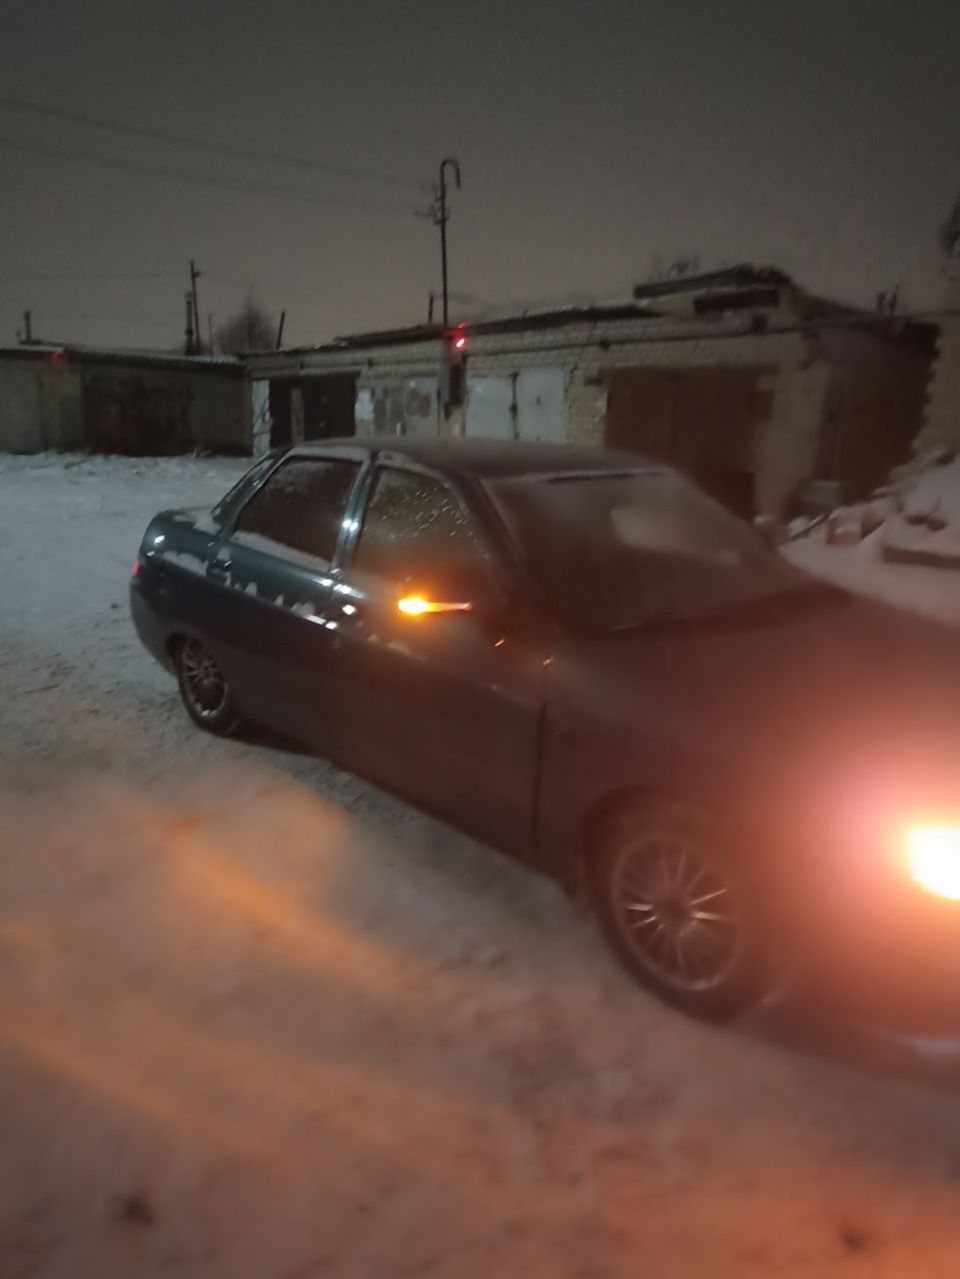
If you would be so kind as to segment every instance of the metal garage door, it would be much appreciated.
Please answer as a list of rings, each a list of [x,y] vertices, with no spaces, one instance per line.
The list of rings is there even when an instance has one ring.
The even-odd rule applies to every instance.
[[[466,408],[466,432],[468,436],[509,440],[513,438],[513,380],[510,376],[469,378]]]
[[[303,439],[308,440],[352,436],[355,432],[356,377],[350,373],[306,377],[302,383],[303,405]]]
[[[435,436],[438,432],[437,405],[437,381],[435,377],[414,377],[401,380],[378,380],[368,383],[372,401],[370,408],[375,433],[379,435],[414,436]]]
[[[521,371],[516,378],[516,410],[519,438],[524,440],[562,443],[566,437],[566,403],[564,370],[558,369],[530,369]]]
[[[404,383],[403,406],[403,430],[405,435],[423,435],[434,436],[438,434],[437,378],[433,377],[407,378]]]
[[[754,443],[758,426],[768,419],[771,406],[770,392],[762,389],[760,379],[771,370],[760,366],[728,368],[618,369],[608,372],[608,402],[605,440],[610,446],[632,450],[680,468],[740,515],[753,514]]]
[[[518,439],[534,441],[561,442],[566,438],[566,394],[564,369],[527,369],[502,377],[478,377],[469,379],[466,412],[466,434],[472,436],[500,439]]]

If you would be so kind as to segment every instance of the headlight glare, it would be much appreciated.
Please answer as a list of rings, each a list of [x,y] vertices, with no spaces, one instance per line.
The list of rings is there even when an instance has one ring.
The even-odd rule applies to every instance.
[[[915,882],[928,892],[953,901],[960,901],[960,828],[940,826],[918,826],[909,830],[907,836],[907,857],[911,875]]]

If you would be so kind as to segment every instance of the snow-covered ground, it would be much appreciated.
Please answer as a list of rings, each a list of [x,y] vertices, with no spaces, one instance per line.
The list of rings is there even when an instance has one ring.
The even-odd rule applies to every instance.
[[[764,1024],[724,1030],[693,1024],[661,1008],[620,974],[593,930],[553,886],[323,762],[267,744],[219,741],[194,729],[179,708],[172,682],[139,648],[126,614],[126,577],[144,524],[158,507],[216,500],[243,467],[223,460],[0,459],[0,1276],[5,1279],[175,1275],[209,1279],[430,1276],[578,1279],[865,1275],[954,1279],[960,1255],[960,1099],[950,1070],[936,1088],[926,1079],[858,1068],[787,1043]]]

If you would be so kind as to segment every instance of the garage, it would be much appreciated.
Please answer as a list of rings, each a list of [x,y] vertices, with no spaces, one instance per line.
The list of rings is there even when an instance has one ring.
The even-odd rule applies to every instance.
[[[736,513],[750,517],[754,512],[754,446],[759,428],[769,420],[772,397],[762,380],[774,370],[765,366],[735,367],[617,368],[605,374],[608,392],[605,443],[677,466]]]
[[[356,394],[356,378],[351,374],[330,374],[296,379],[271,379],[269,383],[269,411],[271,423],[270,439],[272,447],[311,440],[349,436],[355,433],[354,409]],[[256,400],[253,412],[256,418]]]

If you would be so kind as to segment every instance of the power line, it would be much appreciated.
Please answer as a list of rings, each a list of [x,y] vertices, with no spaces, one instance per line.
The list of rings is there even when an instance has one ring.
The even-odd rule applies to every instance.
[[[271,183],[260,183],[217,177],[192,170],[110,157],[36,141],[28,141],[0,135],[0,147],[24,153],[41,155],[46,157],[88,163],[111,169],[136,172],[149,176],[158,176],[178,181],[311,204],[320,204],[330,201],[363,209],[400,215],[416,216],[416,211],[410,206],[372,202],[360,196],[352,197],[338,193],[282,186]]]
[[[243,158],[290,165],[352,180],[369,181],[411,189],[428,190],[431,184],[389,173],[321,162],[303,156],[193,138],[177,133],[123,124],[18,98],[0,97],[0,105],[48,118],[58,119],[131,137],[148,139],[204,151],[218,152]]]
[[[44,273],[17,275],[0,275],[0,284],[23,283],[56,282],[126,281],[131,280],[181,278],[183,271],[174,270],[147,272],[62,273]]]
[[[171,319],[179,322],[182,318],[182,308],[174,311],[169,303],[161,303],[159,307],[155,306],[124,309],[109,308],[101,311],[96,306],[79,311],[68,310],[71,304],[67,302],[67,308],[54,304],[43,303],[41,308],[44,314],[53,314],[69,318],[99,318],[113,316],[135,319]]]
[[[239,293],[246,293],[251,291],[255,293],[268,291],[277,294],[297,297],[309,304],[316,304],[321,296],[320,290],[311,291],[305,288],[302,281],[297,285],[272,275],[265,279],[242,281],[238,278],[225,276],[217,272],[207,272],[207,280],[218,286],[225,286]]]
[[[401,215],[416,216],[416,211],[410,206],[372,202],[362,197],[302,188],[285,187],[271,183],[257,183],[218,177],[192,170],[110,157],[36,141],[28,141],[0,135],[0,148],[52,158],[89,163],[102,167],[168,178],[177,181],[310,204],[320,204],[330,201],[362,209]]]
[[[58,321],[64,320],[75,321],[106,322],[117,320],[126,322],[137,327],[165,325],[178,332],[182,329],[183,317],[182,313],[170,315],[154,314],[147,315],[142,312],[62,311],[57,308],[42,307],[33,309],[35,320],[46,322],[51,319]]]

